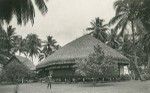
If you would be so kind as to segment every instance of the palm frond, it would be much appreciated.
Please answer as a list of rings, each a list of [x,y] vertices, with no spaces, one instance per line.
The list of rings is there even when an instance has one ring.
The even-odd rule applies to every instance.
[[[122,28],[119,34],[118,35],[119,38],[120,36],[123,37],[124,33],[128,23],[128,20],[126,20],[124,24],[123,23]]]
[[[44,14],[48,11],[48,10],[46,5],[44,1],[45,0],[35,0],[35,2],[37,6],[43,15]]]
[[[93,30],[95,29],[90,27],[85,29],[88,30],[86,31]]]
[[[124,18],[120,19],[118,23],[116,25],[114,29],[114,30],[118,30],[118,29],[122,28],[122,26],[126,24],[128,20],[125,16]]]
[[[109,26],[112,25],[113,25],[118,21],[121,19],[123,19],[121,18],[125,15],[124,14],[120,14],[118,15],[117,15],[110,20],[109,22]]]
[[[13,16],[15,16],[17,20],[17,23],[20,25],[25,24],[29,21],[31,21],[32,25],[34,22],[35,12],[35,8],[32,1],[30,0],[0,0],[0,23],[1,23],[5,22],[9,24],[12,19]],[[35,0],[35,2],[39,9],[42,13],[43,14],[47,12],[47,8],[45,4],[44,0]]]
[[[125,0],[118,0],[114,3],[114,7],[116,11],[116,15],[119,15],[120,13],[128,11],[129,7],[128,9],[128,3],[131,1]]]

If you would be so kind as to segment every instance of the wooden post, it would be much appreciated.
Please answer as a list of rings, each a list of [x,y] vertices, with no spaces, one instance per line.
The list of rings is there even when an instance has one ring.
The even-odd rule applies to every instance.
[[[67,82],[67,79],[65,77],[65,82]]]
[[[22,85],[24,82],[24,78],[22,78]]]
[[[85,78],[82,78],[83,83],[85,83]]]
[[[75,83],[75,78],[72,78],[73,83]]]

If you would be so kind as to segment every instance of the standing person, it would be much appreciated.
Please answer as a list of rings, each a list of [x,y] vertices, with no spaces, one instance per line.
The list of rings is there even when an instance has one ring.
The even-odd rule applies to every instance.
[[[47,81],[48,79],[47,84],[48,82],[47,88],[48,88],[52,89],[51,88],[52,76],[51,74],[49,77],[48,75]]]

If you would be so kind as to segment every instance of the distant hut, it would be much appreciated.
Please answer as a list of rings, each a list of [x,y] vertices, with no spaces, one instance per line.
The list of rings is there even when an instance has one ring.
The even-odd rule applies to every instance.
[[[6,81],[14,82],[18,82],[18,81],[23,83],[25,81],[23,80],[28,80],[32,78],[32,76],[34,73],[35,67],[33,63],[34,62],[32,62],[27,58],[20,56],[12,56],[7,63],[7,65],[6,63],[3,67],[3,70],[2,75],[6,76],[3,78],[7,80]]]
[[[129,60],[124,56],[115,50],[111,48],[105,44],[93,37],[94,36],[89,35],[85,35],[67,44],[63,47],[58,50],[54,53],[41,62],[36,66],[37,71],[43,76],[49,75],[49,73],[51,73],[53,77],[58,79],[65,80],[67,78],[72,78],[76,77],[74,65],[76,64],[76,60],[79,59],[84,59],[88,57],[89,55],[90,54],[94,52],[94,46],[95,46],[99,45],[102,49],[106,57],[110,58],[117,63],[119,68],[118,69],[120,72],[120,74],[124,74],[124,66],[127,65],[128,65]]]
[[[37,68],[36,67],[33,63],[33,62],[28,59],[28,58],[20,56],[16,56],[16,58],[14,59],[12,57],[12,60],[14,60],[18,59],[18,61],[19,61],[24,65],[31,71],[33,71]]]

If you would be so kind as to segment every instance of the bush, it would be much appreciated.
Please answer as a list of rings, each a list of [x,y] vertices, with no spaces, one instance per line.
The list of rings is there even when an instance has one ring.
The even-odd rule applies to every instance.
[[[150,74],[142,74],[143,79],[146,80],[150,80]]]
[[[144,80],[150,80],[150,69],[146,68],[147,69],[144,69],[141,71],[142,77]]]
[[[130,75],[126,74],[127,75],[121,75],[120,78],[121,81],[126,81],[131,79]]]
[[[76,63],[78,64],[75,65],[76,69],[76,73],[79,75],[90,78],[94,78],[92,79],[97,80],[100,78],[104,78],[109,80],[111,78],[117,78],[119,76],[118,65],[116,62],[113,62],[113,59],[109,58],[104,55],[104,52],[100,46],[98,46],[93,49],[95,50],[94,53],[90,54],[88,58],[86,59],[80,60],[76,60]]]

